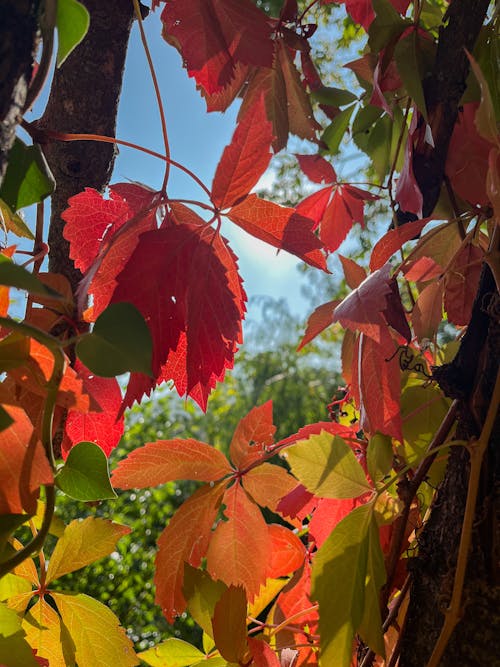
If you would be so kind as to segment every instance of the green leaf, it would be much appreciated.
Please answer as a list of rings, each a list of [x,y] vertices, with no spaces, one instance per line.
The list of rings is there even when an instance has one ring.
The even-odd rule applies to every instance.
[[[311,93],[311,99],[319,103],[335,107],[341,107],[351,103],[357,100],[357,96],[350,91],[345,90],[333,87],[328,87],[324,86]]]
[[[189,667],[195,663],[205,658],[205,654],[190,644],[180,639],[174,638],[169,638],[160,644],[143,652],[138,654],[138,657],[148,665],[152,667]]]
[[[0,285],[26,290],[31,293],[49,297],[56,299],[63,299],[56,291],[42,283],[37,276],[18,265],[4,255],[0,255]]]
[[[341,141],[349,125],[350,119],[356,105],[351,105],[339,113],[325,130],[321,138],[323,142],[327,144],[330,153],[334,154],[338,153]]]
[[[0,199],[0,222],[5,229],[20,237],[27,238],[34,241],[34,236],[29,228],[19,214],[13,212],[7,204],[7,203]]]
[[[388,43],[396,39],[412,22],[407,19],[403,19],[393,6],[389,0],[372,0],[375,17],[368,30],[369,37],[368,42],[370,49],[373,53],[377,53],[383,49]]]
[[[362,619],[357,631],[363,640],[377,655],[385,656],[385,650],[380,609],[380,590],[386,581],[386,573],[383,554],[380,546],[379,531],[375,515],[373,514],[368,533],[368,547],[363,615]]]
[[[58,0],[57,5],[57,14],[58,48],[56,61],[57,67],[61,66],[68,56],[74,49],[84,38],[88,30],[90,22],[90,16],[88,11],[81,3],[76,0]]]
[[[356,631],[363,619],[365,599],[365,581],[367,570],[369,543],[369,534],[373,517],[373,511],[371,505],[362,505],[351,512],[338,524],[316,554],[313,561],[311,587],[311,598],[319,602],[319,617],[321,666],[349,667],[352,654],[352,642]]]
[[[388,474],[392,467],[393,456],[392,443],[391,438],[385,435],[379,433],[375,433],[370,440],[367,449],[367,463],[368,471],[373,482],[375,483],[380,481]]]
[[[246,619],[247,601],[244,589],[240,586],[230,586],[222,595],[216,603],[212,623],[215,643],[222,657],[230,662],[234,662],[239,664],[247,650],[247,638]]]
[[[187,602],[189,612],[193,618],[209,637],[213,637],[212,621],[216,604],[223,594],[227,587],[223,582],[212,579],[207,572],[199,570],[185,563],[183,589],[183,593]]]
[[[9,154],[8,165],[4,180],[0,189],[0,197],[14,212],[22,208],[41,201],[54,191],[55,180],[38,145],[28,146],[17,137]]]
[[[467,53],[472,70],[479,84],[481,92],[481,99],[480,104],[476,112],[474,121],[479,134],[488,141],[494,144],[499,143],[497,126],[494,107],[488,83],[479,65],[471,54]]]
[[[352,450],[343,439],[323,430],[319,435],[313,435],[306,440],[302,440],[287,449],[284,454],[291,467],[293,473],[312,494],[327,498],[355,498],[372,489],[367,480],[364,472]]]
[[[16,332],[12,332],[0,341],[0,373],[17,367],[25,363],[28,359],[30,355],[30,339],[22,334]]]
[[[67,526],[62,537],[58,540],[50,559],[46,577],[47,583],[68,573],[75,571],[108,555],[114,550],[117,541],[124,535],[130,532],[129,528],[106,519],[87,517],[84,521],[74,520]]]
[[[127,637],[124,630],[119,624],[119,620],[107,607],[96,600],[84,594],[56,593],[51,593],[64,624],[68,630],[76,650],[75,654],[78,667],[135,667],[138,663],[131,641]]]
[[[130,303],[121,302],[112,304],[105,309],[97,319],[92,332],[81,339],[76,346],[77,355],[90,370],[102,377],[113,377],[129,371],[140,372],[152,376],[152,341],[150,332],[140,312]]]
[[[24,638],[25,634],[21,625],[21,620],[14,610],[10,609],[5,604],[0,604],[0,665],[4,665],[7,667],[39,667],[39,663],[36,661],[31,648]]]
[[[352,136],[355,143],[370,159],[381,183],[388,172],[396,153],[400,134],[403,127],[403,115],[398,107],[394,107],[394,118],[392,119],[380,109],[371,105],[358,110],[352,126]],[[404,151],[399,151],[396,167],[401,169],[404,159]],[[403,145],[405,140],[406,128],[403,135]]]
[[[427,111],[424,92],[422,82],[424,75],[424,71],[421,54],[421,41],[419,38],[417,30],[412,30],[410,34],[398,41],[394,51],[394,57],[399,74],[408,93],[412,98],[420,111],[426,122],[428,121]]]
[[[80,442],[71,449],[64,465],[58,473],[55,479],[57,486],[67,495],[77,500],[88,502],[113,498],[117,497],[111,485],[108,466],[108,460],[102,449],[93,442]]]

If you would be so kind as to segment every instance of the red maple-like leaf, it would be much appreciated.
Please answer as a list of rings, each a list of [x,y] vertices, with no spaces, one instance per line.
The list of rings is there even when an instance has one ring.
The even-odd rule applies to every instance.
[[[153,380],[141,374],[133,374],[127,390],[125,405],[130,405],[147,393],[159,382],[171,379],[181,395],[185,393],[194,397],[204,409],[210,390],[232,364],[236,349],[241,340],[241,322],[244,312],[244,295],[234,256],[216,230],[202,225],[175,224],[166,217],[161,229],[142,234],[136,247],[125,268],[117,278],[117,287],[112,296],[112,302],[128,301],[137,307],[147,322],[153,339]]]
[[[326,187],[308,196],[299,203],[296,208],[296,212],[301,215],[312,220],[314,224],[312,228],[314,230],[318,227],[324,215],[327,206],[330,200],[332,191],[332,187]]]
[[[272,26],[266,15],[249,0],[170,0],[166,5],[161,15],[164,38],[178,48],[186,65],[189,75],[209,94],[218,92],[230,83],[238,63],[260,67],[272,67],[274,45],[271,38]]]
[[[296,157],[303,172],[311,181],[321,184],[326,183],[332,184],[336,183],[337,177],[334,169],[331,164],[320,155],[304,155],[296,154]]]
[[[67,455],[72,446],[82,441],[94,442],[102,448],[107,457],[118,443],[124,431],[124,418],[118,416],[122,401],[121,390],[115,378],[104,378],[96,376],[87,369],[81,362],[77,359],[74,369],[83,382],[83,389],[90,397],[95,404],[95,408],[91,407],[89,412],[80,412],[69,409],[66,421],[63,441],[61,446],[63,457]]]
[[[255,237],[279,249],[285,250],[297,256],[310,265],[327,270],[325,257],[321,251],[322,244],[312,231],[313,222],[299,214],[294,209],[282,206],[260,198],[252,193],[240,203],[232,207],[226,215],[230,220]]]
[[[212,199],[219,208],[223,209],[233,205],[247,196],[267,168],[272,154],[269,150],[273,139],[271,123],[266,119],[263,97],[261,97],[249,114],[245,115],[238,125],[230,143],[225,149],[217,168],[212,187]]]

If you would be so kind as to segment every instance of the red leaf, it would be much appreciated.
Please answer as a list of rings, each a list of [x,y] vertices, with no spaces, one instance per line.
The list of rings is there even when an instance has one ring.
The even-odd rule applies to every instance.
[[[222,237],[213,229],[186,223],[178,225],[164,223],[161,229],[142,234],[138,245],[122,273],[117,278],[118,285],[113,295],[113,302],[127,301],[134,304],[142,314],[149,326],[153,341],[153,365],[154,381],[140,374],[133,374],[125,398],[125,405],[130,405],[152,389],[155,384],[164,380],[172,379],[179,393],[193,396],[204,409],[210,390],[232,364],[237,345],[241,342],[241,320],[243,316],[245,295],[238,274],[235,258]]]
[[[301,169],[306,176],[312,181],[318,183],[328,183],[332,184],[336,183],[337,177],[334,169],[331,164],[320,155],[303,155],[295,154]]]
[[[469,323],[472,312],[472,308],[478,287],[484,253],[482,249],[471,242],[462,247],[456,256],[445,277],[444,305],[450,322],[459,326],[464,326]]]
[[[285,517],[295,518],[297,517],[302,520],[308,515],[309,515],[317,504],[318,500],[315,496],[306,489],[303,485],[299,483],[295,487],[291,492],[280,501],[276,509],[276,511]]]
[[[443,282],[439,280],[427,285],[420,294],[416,302],[412,312],[412,321],[414,332],[420,342],[426,339],[433,340],[437,332],[438,327],[442,320]]]
[[[248,497],[240,484],[236,483],[224,494],[225,514],[227,520],[219,523],[210,542],[207,555],[207,570],[212,578],[221,580],[228,585],[242,586],[246,589],[249,601],[252,602],[266,578],[270,541],[268,528],[259,509]]]
[[[261,97],[251,111],[239,122],[230,144],[225,149],[216,171],[212,188],[212,197],[215,204],[221,209],[231,206],[246,196],[257,183],[260,177],[265,171],[272,155],[269,150],[273,139],[271,123],[266,119],[263,97]]]
[[[279,249],[285,250],[297,256],[307,263],[320,269],[327,270],[325,257],[321,251],[322,244],[312,231],[312,221],[296,213],[295,209],[284,207],[251,194],[240,203],[232,207],[227,216],[236,224],[255,237]]]
[[[378,197],[368,192],[349,185],[343,185],[337,187],[330,203],[327,207],[320,228],[320,238],[331,253],[338,248],[345,238],[355,222],[364,225],[364,201],[377,199]]]
[[[309,533],[314,539],[317,548],[319,549],[339,522],[356,507],[366,502],[367,494],[357,498],[341,499],[332,499],[324,498],[318,499],[317,506],[309,523]]]
[[[163,614],[171,624],[175,617],[184,611],[186,603],[182,590],[184,574],[184,562],[198,567],[207,550],[213,524],[217,515],[224,489],[223,485],[218,484],[213,487],[205,485],[196,491],[188,500],[184,502],[174,515],[158,540],[159,550],[156,557],[156,568],[154,581],[156,586],[156,595],[155,602],[162,607]]]
[[[308,320],[305,334],[297,349],[298,352],[307,344],[311,341],[334,322],[334,317],[333,313],[336,307],[340,304],[340,300],[333,300],[317,307],[309,317]]]
[[[408,323],[405,311],[402,304],[397,282],[395,278],[392,278],[389,284],[391,291],[386,298],[386,307],[383,313],[388,324],[405,339],[408,344],[411,340],[411,332]]]
[[[275,524],[268,525],[271,542],[271,549],[267,574],[268,578],[278,578],[289,574],[297,570],[303,565],[306,554],[306,550],[300,539],[291,531],[283,526]]]
[[[395,347],[387,330],[383,330],[382,339],[380,343],[365,335],[360,336],[358,343],[358,354],[355,353],[355,358],[360,360],[357,369],[359,396],[360,420],[361,428],[369,434],[373,434],[378,431],[402,441],[400,402],[400,386],[401,378],[398,355],[387,361],[387,350]]]
[[[372,251],[370,262],[370,269],[372,272],[382,267],[394,253],[398,251],[405,243],[419,235],[422,230],[431,218],[424,218],[424,219],[413,221],[408,223],[403,226],[390,230],[377,242]]]
[[[5,410],[13,421],[11,425],[0,432],[0,514],[20,514],[24,512],[34,515],[40,484],[53,484],[53,474],[42,445],[33,435],[33,425],[24,411],[20,407],[12,406],[4,406]]]
[[[381,329],[387,325],[382,313],[387,308],[387,298],[391,291],[390,280],[391,265],[387,264],[385,266],[371,274],[357,289],[352,291],[334,310],[334,321],[340,321],[343,327],[363,332],[378,342],[381,340]]]
[[[353,260],[339,254],[338,256],[342,264],[347,284],[351,289],[355,289],[367,278],[366,270]]]
[[[397,182],[395,194],[395,199],[403,212],[412,212],[420,218],[422,217],[423,196],[416,180],[413,169],[413,136],[417,129],[417,121],[419,114],[414,111],[406,144],[404,165]]]
[[[253,667],[280,667],[280,661],[275,653],[268,643],[263,640],[250,637],[248,637],[248,645],[253,659],[252,663]]]
[[[322,0],[322,4],[330,4],[333,2],[343,3],[346,5],[346,9],[356,23],[362,25],[365,30],[368,30],[375,16],[372,4],[372,0]],[[404,15],[410,3],[410,0],[390,0],[390,2],[397,11]]]
[[[163,35],[167,41],[174,44],[180,51],[187,68],[189,76],[194,77],[198,85],[210,94],[220,91],[230,82],[238,62],[259,67],[272,67],[274,43],[271,39],[271,26],[265,14],[256,8],[250,0],[169,0],[160,16],[164,26]]]
[[[286,469],[280,466],[267,463],[263,463],[257,467],[251,469],[243,475],[242,480],[243,487],[256,503],[263,507],[267,507],[272,511],[276,511],[276,508],[282,498],[288,495],[296,486],[297,482],[295,478],[288,473]]]
[[[436,263],[432,258],[423,256],[415,261],[406,263],[407,268],[403,270],[405,276],[407,280],[417,282],[426,282],[435,278],[438,278],[443,272],[443,267]]]
[[[100,409],[92,409],[86,413],[69,410],[66,421],[65,434],[62,445],[62,453],[65,458],[72,446],[82,441],[94,442],[100,446],[108,457],[118,443],[124,431],[124,417],[117,418],[122,401],[121,390],[115,378],[102,378],[94,375],[77,359],[75,366],[78,377],[83,380],[83,389],[94,401]]]
[[[230,457],[234,465],[241,470],[256,461],[264,457],[269,446],[273,444],[276,428],[273,423],[272,408],[272,401],[270,400],[264,404],[253,408],[246,416],[241,419],[236,428],[230,446]]]
[[[330,200],[332,190],[331,186],[320,190],[308,196],[297,205],[296,212],[300,215],[313,220],[315,224],[312,228],[314,230],[316,229],[324,215],[327,206]]]
[[[282,448],[286,446],[289,446],[301,440],[305,440],[314,435],[319,435],[323,431],[339,436],[346,440],[349,445],[350,440],[356,439],[356,435],[357,429],[339,424],[335,422],[328,422],[322,421],[304,426],[296,433],[278,442],[276,448]]]
[[[232,470],[226,458],[220,451],[209,445],[193,439],[174,439],[170,440],[160,440],[153,443],[148,443],[130,453],[127,458],[120,461],[112,476],[113,485],[118,488],[127,489],[154,486],[175,480],[216,481],[230,474]]]

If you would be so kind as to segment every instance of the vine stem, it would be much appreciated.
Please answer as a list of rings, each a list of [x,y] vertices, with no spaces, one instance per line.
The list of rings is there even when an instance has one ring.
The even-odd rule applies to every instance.
[[[486,451],[497,415],[500,402],[500,372],[499,370],[485,421],[479,439],[470,443],[468,447],[470,458],[470,471],[466,503],[463,522],[453,588],[450,604],[445,613],[445,620],[427,667],[438,667],[447,645],[454,629],[461,617],[462,597],[472,536],[472,531],[476,507],[483,458]]]
[[[165,114],[157,77],[144,29],[142,15],[140,9],[138,0],[132,0],[138,24],[142,43],[147,60],[156,96],[161,123],[163,138],[165,149],[166,157],[170,159],[170,148]],[[161,190],[165,195],[170,171],[170,162],[167,160],[164,177]]]

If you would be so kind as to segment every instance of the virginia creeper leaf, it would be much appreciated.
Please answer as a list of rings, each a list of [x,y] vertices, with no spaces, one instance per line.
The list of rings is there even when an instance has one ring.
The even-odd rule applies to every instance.
[[[340,499],[322,498],[318,501],[311,518],[308,526],[310,535],[319,549],[329,537],[336,525],[350,513],[354,509],[367,501],[368,494],[356,498]]]
[[[279,667],[283,664],[278,658],[275,652],[266,641],[252,637],[248,637],[248,643],[253,660],[254,667]]]
[[[38,277],[25,269],[21,266],[16,264],[3,254],[0,254],[0,285],[4,285],[28,291],[30,294],[39,295],[56,299],[61,298],[58,293],[42,283]]]
[[[459,251],[455,257],[445,277],[444,292],[444,305],[449,321],[458,326],[465,326],[469,323],[476,294],[479,283],[484,252],[481,248],[471,243],[466,243]]]
[[[318,183],[328,183],[332,184],[336,182],[337,178],[335,171],[331,164],[326,159],[319,155],[302,155],[296,154],[296,157],[303,172],[311,181]]]
[[[340,107],[345,106],[357,100],[357,96],[352,92],[347,90],[331,87],[322,86],[316,90],[312,91],[311,96],[313,100],[319,103],[333,107]]]
[[[57,474],[55,480],[58,487],[67,495],[77,500],[89,502],[108,499],[117,497],[110,482],[107,457],[103,451],[97,444],[90,442],[80,442],[71,449],[63,466]]]
[[[338,256],[341,262],[346,280],[347,285],[352,289],[355,289],[366,279],[367,275],[365,269],[353,260],[347,257],[345,257],[339,254]]]
[[[334,309],[340,304],[340,300],[333,300],[319,306],[315,309],[308,319],[306,331],[297,349],[298,352],[307,344],[311,341],[334,322]]]
[[[210,542],[207,554],[207,570],[213,578],[220,579],[228,585],[243,586],[247,592],[248,600],[252,601],[259,591],[260,586],[265,582],[268,562],[268,552],[270,543],[268,529],[260,511],[256,505],[250,501],[243,488],[237,482],[224,494],[225,514],[227,520],[219,523]]]
[[[202,660],[206,656],[199,649],[185,641],[174,637],[171,637],[163,642],[138,654],[139,658],[148,665],[152,667],[188,667]]]
[[[403,37],[398,41],[394,50],[394,56],[398,71],[409,95],[412,97],[418,109],[427,123],[427,112],[423,87],[422,82],[424,72],[423,69],[421,49],[422,49],[421,38],[417,29],[414,29],[407,35]]]
[[[298,569],[303,565],[306,554],[305,547],[297,535],[285,527],[278,524],[269,524],[269,533],[271,541],[271,550],[268,569],[267,576],[274,579],[290,574]]]
[[[355,105],[351,105],[340,112],[325,130],[322,135],[321,139],[328,147],[329,153],[334,154],[338,153],[341,142],[349,125],[350,119],[355,108]]]
[[[232,469],[224,455],[212,446],[193,439],[157,440],[131,452],[126,459],[120,461],[112,476],[113,483],[115,487],[127,489],[134,488],[145,488],[165,483],[169,481],[183,479],[209,482],[218,480],[231,473]]]
[[[193,494],[188,500],[184,502],[174,515],[158,540],[159,549],[156,559],[155,583],[156,587],[156,603],[160,605],[164,614],[169,622],[173,622],[176,615],[184,611],[186,604],[182,589],[185,562],[198,567],[206,553],[211,534],[211,530],[218,511],[224,490],[224,486],[220,484],[212,486],[204,485]]]
[[[196,569],[185,563],[184,575],[183,592],[187,602],[189,613],[193,618],[209,637],[213,637],[212,619],[214,615],[215,605],[227,587],[223,582],[213,580],[206,571]]]
[[[312,221],[298,214],[294,209],[282,206],[260,198],[252,193],[240,203],[232,207],[227,214],[230,220],[252,235],[274,247],[290,252],[312,266],[326,270],[326,261],[320,250],[322,244],[312,231]]]
[[[401,227],[390,230],[383,236],[379,239],[373,248],[370,260],[370,270],[373,272],[382,267],[390,258],[397,251],[408,241],[417,236],[418,236],[429,220],[429,218],[410,222]]]
[[[378,197],[368,192],[349,185],[343,185],[337,187],[330,202],[326,208],[322,219],[320,223],[320,237],[326,247],[330,252],[334,252],[341,245],[354,223],[364,224],[364,201],[377,199]]]
[[[296,485],[296,481],[283,467],[267,463],[262,464],[250,470],[243,475],[242,482],[244,488],[254,501],[263,507],[268,507],[271,511],[275,511],[280,500],[294,489]]]
[[[51,594],[55,601],[59,612],[74,644],[76,661],[79,667],[108,667],[113,664],[122,667],[135,667],[138,661],[133,650],[131,640],[127,638],[125,631],[119,624],[119,620],[106,606],[85,594],[55,593]]]
[[[481,100],[475,115],[474,121],[478,131],[481,136],[490,142],[498,145],[499,141],[498,136],[498,130],[496,121],[495,110],[487,81],[479,65],[472,55],[467,52],[467,56],[469,60],[473,72],[479,84],[481,92]]]
[[[213,638],[221,656],[230,662],[239,663],[247,649],[247,630],[246,626],[247,606],[247,601],[244,589],[240,586],[229,586],[222,594],[215,606],[212,623],[213,627]]]
[[[266,117],[263,98],[260,98],[255,106],[240,121],[230,143],[225,149],[216,171],[212,187],[212,197],[215,204],[222,209],[231,206],[248,195],[268,166],[271,156],[269,149],[273,140],[272,126]]]
[[[350,447],[338,436],[323,431],[318,435],[312,435],[306,440],[301,441],[286,449],[283,454],[290,465],[293,473],[311,493],[321,497],[334,498],[354,498],[370,490],[371,488],[362,469]]]
[[[14,368],[28,361],[30,349],[29,338],[17,332],[12,332],[0,341],[0,372],[4,372],[12,368]]]
[[[84,38],[88,30],[90,22],[90,16],[86,7],[76,0],[58,0],[57,5],[57,12],[58,48],[56,62],[57,67],[61,66],[69,55]]]
[[[73,644],[65,627],[61,625],[61,618],[42,596],[30,609],[23,619],[23,628],[26,633],[27,640],[31,647],[36,650],[37,657],[48,659],[50,667],[74,667],[75,663]]]
[[[55,186],[55,181],[39,145],[26,146],[22,140],[16,138],[14,144],[9,153],[8,166],[0,190],[0,196],[14,212],[22,208],[41,201],[46,197],[51,194]]]
[[[393,458],[394,457],[391,440],[388,436],[383,435],[379,433],[375,433],[370,439],[367,449],[367,465],[370,476],[374,483],[380,481],[388,474],[392,467]]]
[[[420,294],[416,302],[412,312],[412,321],[414,331],[419,341],[426,339],[433,340],[437,333],[438,327],[442,319],[443,284],[442,281],[438,280],[427,285]]]
[[[252,408],[248,414],[240,420],[235,430],[230,446],[229,454],[233,463],[237,468],[241,469],[258,460],[264,457],[266,453],[266,448],[273,444],[276,428],[273,423],[272,408],[272,402],[271,400],[262,405]]]
[[[39,663],[36,660],[29,644],[25,639],[25,633],[22,628],[21,624],[21,620],[14,610],[8,608],[5,604],[0,604],[0,664],[10,667],[39,667]]]
[[[152,342],[149,330],[140,313],[131,303],[120,302],[111,304],[100,314],[95,323],[92,332],[86,335],[79,340],[76,347],[76,354],[87,367],[98,375],[104,377],[113,377],[129,371],[141,372],[147,375],[151,375]]]

